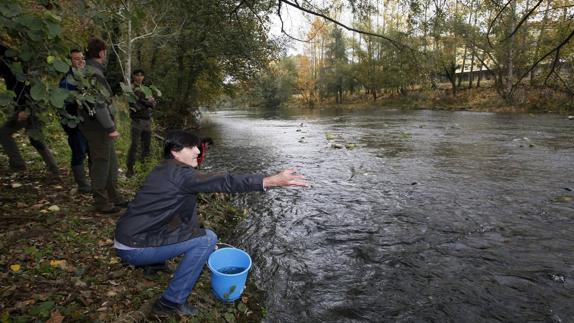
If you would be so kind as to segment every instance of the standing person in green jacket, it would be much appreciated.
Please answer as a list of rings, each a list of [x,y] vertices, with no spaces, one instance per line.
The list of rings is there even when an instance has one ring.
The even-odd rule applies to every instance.
[[[128,204],[122,198],[117,190],[118,164],[115,148],[115,141],[120,135],[116,128],[112,107],[112,102],[111,98],[112,92],[104,73],[107,54],[106,44],[102,39],[94,38],[87,43],[86,77],[92,80],[97,92],[96,102],[89,109],[83,108],[80,113],[83,119],[80,128],[88,143],[92,161],[90,173],[95,210],[101,213],[115,213]]]

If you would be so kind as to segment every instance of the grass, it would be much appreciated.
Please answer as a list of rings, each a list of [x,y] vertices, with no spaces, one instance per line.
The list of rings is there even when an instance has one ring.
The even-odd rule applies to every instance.
[[[261,321],[265,312],[262,304],[263,294],[250,280],[241,298],[233,303],[224,303],[216,300],[211,291],[208,269],[204,270],[189,300],[200,309],[200,316],[189,319],[174,317],[158,317],[150,312],[152,302],[160,295],[166,286],[171,274],[162,273],[146,278],[143,271],[123,264],[115,254],[113,247],[113,232],[118,215],[103,216],[92,211],[91,196],[77,194],[71,174],[56,179],[47,174],[40,158],[21,132],[16,138],[22,153],[28,164],[28,171],[12,174],[7,168],[7,156],[0,154],[0,249],[0,322],[61,321],[106,322],[130,322],[153,321],[182,322],[250,322]],[[229,196],[222,194],[207,194],[200,196],[199,213],[206,227],[212,228],[224,243],[233,233],[233,229],[247,214],[246,210],[236,208],[230,202]],[[55,117],[49,115],[45,133],[47,141],[62,169],[68,169],[70,154],[65,135]],[[131,197],[160,157],[161,144],[156,140],[152,146],[153,156],[146,164],[137,164],[137,175],[129,179],[121,175],[119,182],[121,193]],[[129,120],[123,106],[119,105],[118,123],[121,136],[116,146],[121,168],[125,168],[125,158],[129,142]],[[171,261],[170,268],[175,268],[177,261]]]

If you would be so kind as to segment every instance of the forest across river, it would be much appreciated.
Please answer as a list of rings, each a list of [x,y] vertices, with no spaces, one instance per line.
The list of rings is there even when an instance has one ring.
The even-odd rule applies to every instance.
[[[239,195],[236,203],[249,208],[250,215],[239,227],[234,243],[249,252],[255,261],[250,277],[266,291],[267,322],[357,321],[522,322],[533,321],[566,322],[574,316],[574,176],[574,122],[561,115],[545,115],[438,111],[368,110],[358,112],[316,111],[303,113],[228,110],[207,113],[201,133],[213,137],[216,146],[209,153],[207,171],[230,170],[236,173],[262,172],[268,174],[292,165],[309,179],[312,186],[306,189],[272,190],[264,194]]]

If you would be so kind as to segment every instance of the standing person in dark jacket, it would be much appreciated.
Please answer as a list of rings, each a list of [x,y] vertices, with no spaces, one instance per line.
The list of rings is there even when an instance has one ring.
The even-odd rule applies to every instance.
[[[0,129],[0,143],[9,158],[9,167],[13,170],[18,171],[26,169],[26,165],[12,136],[21,129],[25,128],[31,144],[38,152],[44,161],[50,173],[59,176],[59,169],[51,152],[43,141],[30,135],[31,132],[39,132],[42,126],[41,122],[35,114],[31,106],[35,104],[30,96],[30,86],[21,81],[19,81],[11,70],[9,64],[13,61],[5,55],[8,48],[0,43],[0,75],[4,80],[7,90],[15,92],[15,109],[14,113],[5,123]]]
[[[156,99],[152,96],[146,96],[142,88],[145,76],[144,71],[140,69],[135,69],[132,74],[133,90],[136,97],[135,102],[129,104],[130,106],[131,130],[131,145],[130,145],[127,157],[127,170],[126,175],[128,178],[134,175],[134,168],[138,146],[141,139],[141,162],[150,155],[151,136],[152,138],[151,119],[152,110],[156,105]]]
[[[90,168],[90,173],[95,210],[101,213],[115,213],[120,211],[120,207],[127,204],[121,197],[117,189],[118,165],[115,149],[115,140],[121,135],[116,129],[111,101],[112,92],[104,73],[104,65],[107,53],[105,41],[94,37],[88,42],[87,51],[87,58],[85,70],[86,77],[95,81],[95,88],[98,92],[98,96],[91,109],[80,109],[80,115],[84,120],[80,125],[80,130],[87,140],[92,162]]]
[[[214,250],[218,238],[212,230],[201,228],[197,213],[197,194],[211,192],[242,192],[263,191],[269,187],[292,186],[308,186],[301,175],[296,175],[294,169],[287,169],[273,176],[265,177],[261,175],[234,175],[226,174],[206,175],[197,171],[200,139],[191,133],[183,131],[175,131],[168,134],[164,144],[164,162],[153,170],[148,176],[124,215],[119,219],[116,228],[114,245],[123,261],[135,266],[142,266],[161,263],[181,255],[183,257],[165,291],[153,306],[156,311],[177,313],[181,315],[191,316],[197,314],[197,310],[187,303],[187,298],[191,292],[209,256]]]
[[[80,130],[78,126],[72,127],[68,126],[63,120],[61,124],[67,136],[67,141],[71,151],[71,168],[75,181],[78,186],[78,191],[89,194],[92,190],[85,173],[84,161],[89,154],[88,144],[86,139]],[[77,89],[75,85],[71,84],[70,80],[74,78],[74,74],[81,70],[85,67],[85,61],[83,53],[77,49],[72,49],[70,52],[71,67],[67,74],[60,80],[59,87],[72,91]],[[78,104],[75,102],[65,102],[65,112],[62,113],[62,120],[78,117]]]

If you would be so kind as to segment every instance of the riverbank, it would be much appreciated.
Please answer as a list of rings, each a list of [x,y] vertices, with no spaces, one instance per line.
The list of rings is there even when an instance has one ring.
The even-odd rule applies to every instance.
[[[487,85],[479,88],[465,89],[459,90],[455,97],[447,86],[443,85],[436,90],[412,90],[404,94],[385,94],[378,96],[375,101],[372,95],[365,94],[344,96],[343,103],[337,104],[332,97],[324,100],[314,108],[323,108],[328,109],[332,108],[349,110],[379,108],[423,109],[459,111],[495,112],[540,113],[553,113],[570,114],[574,113],[574,105],[573,100],[564,94],[548,89],[519,89],[516,94],[516,103],[511,105],[504,101],[492,86]],[[298,107],[302,106],[301,102],[294,101],[289,103],[289,107]]]
[[[91,205],[91,196],[77,193],[70,173],[58,179],[46,173],[40,157],[26,141],[25,136],[20,135],[16,138],[26,161],[30,161],[26,172],[12,173],[7,168],[8,163],[5,154],[0,154],[0,252],[0,322],[12,322],[49,321],[126,322],[153,321],[206,322],[260,322],[266,313],[263,307],[264,294],[249,279],[247,287],[240,299],[230,304],[220,302],[213,296],[210,286],[210,275],[206,267],[188,301],[200,309],[200,315],[192,319],[157,317],[151,311],[151,305],[165,288],[178,262],[174,261],[169,264],[171,272],[145,275],[143,270],[124,265],[115,254],[113,247],[113,231],[119,214],[103,215],[93,212]],[[235,207],[231,204],[228,196],[223,194],[207,194],[200,197],[199,213],[205,226],[214,229],[223,243],[233,236],[236,225],[247,215],[246,211]],[[68,148],[62,131],[49,131],[58,125],[49,124],[47,130],[50,145],[60,165],[69,165]],[[153,168],[153,161],[148,165],[138,166],[140,175],[127,179],[121,174],[119,183],[123,194],[129,197],[134,195],[144,177],[145,169]],[[118,144],[119,159],[124,160],[125,152],[124,148],[129,136],[124,136]],[[157,152],[159,143],[154,143],[153,150]],[[122,133],[127,133],[124,124]]]

